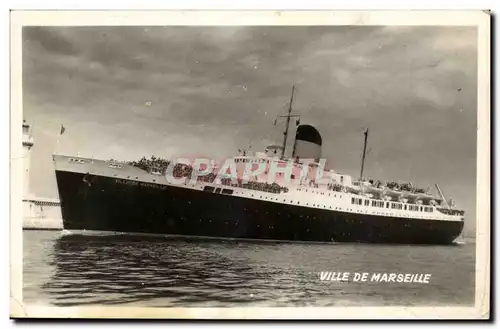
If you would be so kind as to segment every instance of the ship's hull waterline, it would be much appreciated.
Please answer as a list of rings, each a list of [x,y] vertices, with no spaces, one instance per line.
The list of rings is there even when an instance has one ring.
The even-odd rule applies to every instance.
[[[117,183],[116,178],[103,176],[93,176],[90,183],[82,173],[56,170],[57,183],[60,196],[64,230],[84,230],[135,233],[142,233],[201,237],[313,242],[350,242],[416,244],[451,244],[460,234],[464,225],[463,221],[454,221],[402,218],[349,213],[283,204],[212,193],[169,185],[146,185]]]

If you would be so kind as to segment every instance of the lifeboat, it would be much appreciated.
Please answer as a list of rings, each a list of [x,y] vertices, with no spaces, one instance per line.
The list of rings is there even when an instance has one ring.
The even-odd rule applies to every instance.
[[[353,182],[354,186],[351,188],[364,194],[370,194],[376,198],[380,198],[384,195],[384,191],[386,187],[383,184],[379,182],[375,184],[373,184],[367,181],[363,181],[359,182]]]
[[[361,187],[359,186],[353,185],[349,185],[351,186],[346,186],[346,188],[347,192],[355,194],[359,194],[363,191],[361,191]]]
[[[364,192],[365,193],[370,194],[377,198],[381,198],[384,194],[384,191],[385,187],[376,187],[370,184],[371,185],[364,185],[362,188]]]
[[[352,183],[354,184],[347,187],[347,191],[354,194],[369,194],[378,199],[386,199],[387,197],[395,201],[399,201],[404,200],[408,203],[416,204],[418,203],[429,204],[434,203],[438,204],[442,201],[441,198],[435,196],[427,192],[422,192],[422,193],[411,191],[403,190],[388,187],[380,182],[373,183],[366,181],[357,181]]]
[[[410,202],[415,203],[418,201],[422,201],[423,203],[428,204],[432,201],[440,202],[442,198],[440,198],[428,193],[419,193],[405,192],[404,197],[408,199]]]
[[[388,196],[394,200],[397,200],[403,197],[404,193],[405,192],[395,189],[386,188],[383,192],[384,197],[385,196]]]

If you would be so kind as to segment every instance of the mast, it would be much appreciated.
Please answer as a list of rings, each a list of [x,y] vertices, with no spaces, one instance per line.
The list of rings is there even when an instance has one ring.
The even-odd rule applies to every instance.
[[[364,165],[366,153],[367,140],[368,134],[368,127],[364,133],[365,137],[364,138],[364,144],[362,158],[361,171],[360,175],[360,179],[361,181],[363,177]]]
[[[286,117],[287,118],[286,123],[286,128],[285,126],[283,145],[281,155],[281,159],[285,158],[284,157],[287,139],[289,127],[291,111],[292,111],[292,106],[294,93],[295,85],[293,85],[292,90],[292,92],[289,106],[288,113]]]
[[[286,126],[284,132],[283,131],[284,136],[281,153],[281,159],[284,159],[285,152],[289,128],[290,120],[293,117],[301,117],[298,115],[293,115],[291,114],[294,95],[295,85],[293,85],[292,90],[291,98],[290,101],[287,115],[277,117],[274,124],[276,125],[278,117],[279,118],[286,118]]]

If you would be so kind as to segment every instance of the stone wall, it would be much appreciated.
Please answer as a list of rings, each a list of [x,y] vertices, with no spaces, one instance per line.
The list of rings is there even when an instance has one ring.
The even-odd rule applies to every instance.
[[[61,211],[60,206],[58,201],[42,199],[28,199],[23,201],[23,229],[36,229],[57,230],[63,229]]]

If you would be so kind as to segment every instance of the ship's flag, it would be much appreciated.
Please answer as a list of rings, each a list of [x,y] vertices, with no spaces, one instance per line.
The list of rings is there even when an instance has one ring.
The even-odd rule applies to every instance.
[[[60,136],[61,135],[65,132],[65,127],[61,124]]]

